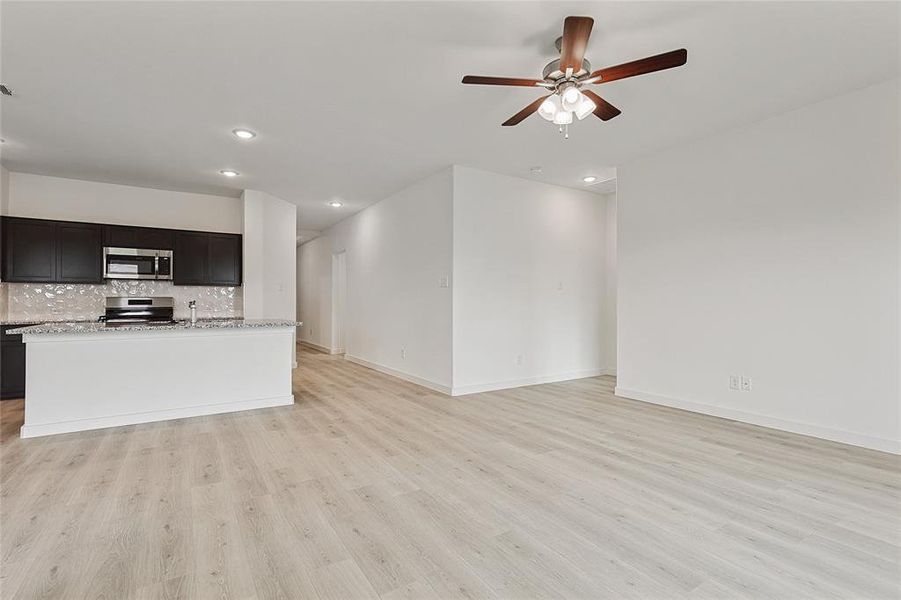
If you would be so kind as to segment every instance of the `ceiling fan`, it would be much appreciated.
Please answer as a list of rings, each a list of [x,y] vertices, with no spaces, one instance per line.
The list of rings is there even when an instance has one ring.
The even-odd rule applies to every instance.
[[[568,127],[573,121],[573,116],[581,120],[592,113],[605,122],[615,117],[622,112],[585,86],[604,83],[685,65],[687,58],[687,50],[681,49],[594,71],[584,55],[593,25],[593,19],[589,17],[570,16],[565,19],[563,35],[555,41],[561,56],[544,67],[541,79],[475,76],[467,75],[462,80],[462,84],[539,87],[552,92],[539,98],[504,122],[503,126],[517,125],[536,111],[545,119],[558,125],[561,132],[568,139]]]

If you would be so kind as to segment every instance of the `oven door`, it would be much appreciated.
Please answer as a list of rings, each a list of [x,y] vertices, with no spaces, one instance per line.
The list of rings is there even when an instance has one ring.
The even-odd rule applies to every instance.
[[[157,267],[159,251],[127,248],[104,247],[104,278],[109,279],[157,279]]]

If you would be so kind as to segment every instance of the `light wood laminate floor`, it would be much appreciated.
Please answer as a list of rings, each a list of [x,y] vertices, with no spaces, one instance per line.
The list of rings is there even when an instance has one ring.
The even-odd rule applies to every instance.
[[[18,438],[22,401],[3,401],[0,534],[1,598],[238,598],[243,599],[374,598],[898,598],[901,534],[899,457],[613,397],[613,378],[596,378],[450,398],[327,355],[304,350],[295,374],[295,406],[24,440]]]

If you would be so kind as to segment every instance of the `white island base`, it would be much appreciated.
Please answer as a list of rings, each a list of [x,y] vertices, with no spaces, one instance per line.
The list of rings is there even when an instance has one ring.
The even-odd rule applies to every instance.
[[[62,333],[22,333],[26,345],[26,394],[24,423],[20,432],[22,438],[293,404],[292,377],[294,326],[229,328],[192,328]]]

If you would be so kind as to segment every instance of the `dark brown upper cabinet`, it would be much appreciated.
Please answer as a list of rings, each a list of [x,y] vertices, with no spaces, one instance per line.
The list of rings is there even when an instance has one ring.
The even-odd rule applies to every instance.
[[[173,284],[178,285],[208,285],[209,279],[208,271],[210,239],[208,233],[184,232],[176,232],[175,237],[175,248],[173,258]]]
[[[174,230],[118,225],[103,225],[104,246],[112,247],[135,248],[162,250],[172,250],[174,246]]]
[[[175,243],[173,277],[174,285],[206,285],[239,286],[242,282],[242,239],[241,235],[200,232],[185,232],[177,231],[175,235]]]
[[[3,217],[3,280],[8,282],[77,283],[98,283],[102,281],[102,261],[101,226],[96,224],[63,222],[11,217]]]
[[[2,222],[3,244],[2,280],[9,282],[54,282],[57,274],[57,255],[56,222],[41,220],[4,217]]]
[[[242,237],[237,235],[210,233],[209,262],[209,283],[215,285],[236,286],[242,283]]]
[[[58,259],[57,266],[56,281],[70,283],[95,283],[103,281],[102,263],[101,226],[97,224],[83,223],[57,223],[56,245]]]
[[[1,275],[3,281],[38,283],[103,283],[103,263],[102,250],[104,246],[155,249],[173,249],[173,284],[178,285],[207,285],[238,286],[242,285],[242,235],[186,231],[10,217],[2,217],[0,221]]]

